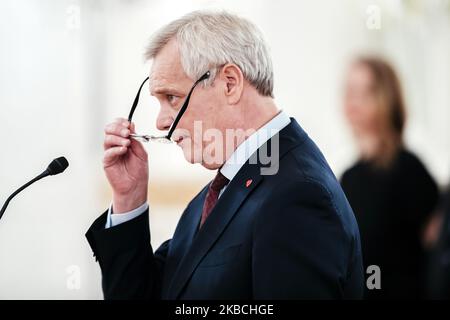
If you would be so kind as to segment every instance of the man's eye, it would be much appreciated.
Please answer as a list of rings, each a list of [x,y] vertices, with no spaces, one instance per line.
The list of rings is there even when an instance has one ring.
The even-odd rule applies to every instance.
[[[174,104],[175,104],[178,98],[177,96],[171,95],[167,95],[167,99],[169,103]]]

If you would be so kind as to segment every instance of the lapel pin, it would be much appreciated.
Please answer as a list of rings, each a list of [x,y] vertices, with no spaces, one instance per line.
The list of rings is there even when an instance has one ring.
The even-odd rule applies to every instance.
[[[247,188],[251,185],[253,180],[252,179],[248,179],[246,182],[246,184],[245,184]]]

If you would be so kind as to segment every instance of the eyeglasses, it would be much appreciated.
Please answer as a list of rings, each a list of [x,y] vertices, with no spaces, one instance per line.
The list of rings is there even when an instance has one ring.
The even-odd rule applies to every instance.
[[[164,136],[145,135],[135,134],[130,134],[130,137],[136,140],[143,142],[148,142],[150,141],[154,142],[169,143],[173,142],[171,139],[173,133],[178,123],[187,109],[192,93],[194,89],[200,82],[209,78],[210,76],[210,71],[208,71],[200,77],[194,84],[190,90],[182,106],[170,128],[168,134]],[[138,104],[141,90],[143,86],[149,78],[148,76],[142,83],[137,93],[128,117],[128,121],[131,123],[133,115]]]

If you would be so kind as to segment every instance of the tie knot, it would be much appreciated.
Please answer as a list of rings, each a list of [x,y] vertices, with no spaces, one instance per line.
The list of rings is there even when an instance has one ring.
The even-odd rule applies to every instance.
[[[216,175],[210,186],[211,189],[218,192],[226,185],[229,183],[229,179],[226,178],[219,170]]]

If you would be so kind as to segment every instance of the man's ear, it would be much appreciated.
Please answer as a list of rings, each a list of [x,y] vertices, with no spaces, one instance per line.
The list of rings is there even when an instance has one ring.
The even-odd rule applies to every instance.
[[[221,79],[225,82],[224,92],[229,104],[237,104],[240,100],[243,92],[244,84],[244,78],[241,69],[237,65],[233,64],[227,64],[222,68],[221,75],[220,73]]]

